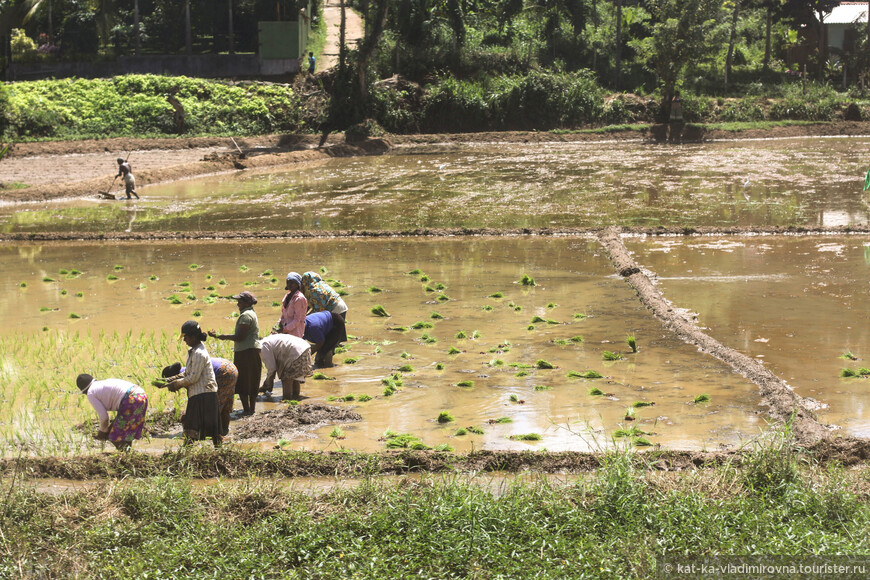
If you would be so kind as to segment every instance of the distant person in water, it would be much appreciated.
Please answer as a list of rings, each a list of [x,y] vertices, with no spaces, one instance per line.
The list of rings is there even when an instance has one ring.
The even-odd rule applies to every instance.
[[[132,199],[131,194],[137,199],[139,199],[138,195],[135,191],[135,179],[130,164],[122,158],[117,158],[117,162],[119,166],[119,171],[115,178],[122,177],[125,185],[125,190],[127,199]]]
[[[93,437],[98,440],[109,440],[118,450],[126,450],[130,448],[133,441],[141,438],[149,400],[143,389],[133,383],[120,379],[112,378],[98,381],[88,374],[79,374],[76,380],[76,385],[88,400],[97,413],[100,421],[98,431]],[[109,420],[108,411],[117,411],[113,421]]]
[[[315,70],[315,58],[313,54],[313,52],[309,52],[308,57],[308,73],[310,74],[314,74]]]

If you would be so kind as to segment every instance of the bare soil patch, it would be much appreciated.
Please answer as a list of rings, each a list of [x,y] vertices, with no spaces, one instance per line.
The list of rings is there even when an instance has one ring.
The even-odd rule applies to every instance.
[[[349,409],[320,403],[292,405],[259,413],[231,423],[230,437],[234,441],[275,441],[281,439],[296,439],[304,437],[311,437],[310,432],[321,426],[361,421],[363,417],[358,413]]]

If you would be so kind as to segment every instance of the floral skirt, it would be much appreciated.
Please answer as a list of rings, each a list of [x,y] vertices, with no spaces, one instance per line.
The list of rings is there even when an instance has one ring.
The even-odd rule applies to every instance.
[[[140,387],[131,387],[121,401],[109,435],[109,440],[114,443],[129,442],[140,439],[142,435],[148,404],[148,397]]]
[[[238,368],[231,362],[225,359],[215,374],[218,389],[217,393],[218,401],[218,405],[221,413],[230,413],[233,409],[235,389],[238,377]]]

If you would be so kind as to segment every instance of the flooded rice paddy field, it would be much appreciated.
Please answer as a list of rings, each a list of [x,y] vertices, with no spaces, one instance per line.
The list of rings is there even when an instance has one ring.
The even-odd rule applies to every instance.
[[[658,286],[675,304],[698,313],[698,322],[723,343],[763,362],[773,373],[787,381],[800,395],[815,398],[828,407],[818,412],[820,420],[842,426],[846,433],[863,437],[870,437],[870,383],[866,377],[844,378],[839,375],[844,367],[855,370],[870,367],[870,329],[868,325],[867,308],[870,291],[870,243],[864,235],[841,237],[817,236],[802,237],[782,236],[664,238],[626,239],[626,245],[641,265],[657,273]],[[842,357],[850,352],[857,360]]]
[[[863,226],[870,223],[870,210],[861,191],[870,138],[815,138],[666,145],[612,142],[529,144],[451,144],[447,146],[401,147],[384,156],[331,160],[301,168],[246,171],[141,188],[142,200],[113,202],[83,199],[0,207],[0,232],[41,232],[295,230],[405,230],[417,228],[473,227],[512,228],[568,227],[583,228],[611,225],[660,226]]]
[[[756,435],[765,425],[756,387],[716,360],[677,340],[639,304],[633,292],[613,271],[596,240],[579,237],[551,238],[514,237],[510,238],[380,239],[321,239],[304,241],[17,244],[0,247],[6,275],[0,283],[0,311],[6,323],[0,333],[3,355],[0,385],[0,431],[6,455],[18,450],[72,452],[90,443],[70,426],[92,418],[94,413],[72,384],[77,372],[128,378],[144,385],[155,410],[184,402],[149,385],[163,366],[185,355],[177,330],[198,311],[202,327],[228,332],[233,328],[234,302],[213,297],[248,289],[257,294],[262,333],[277,320],[285,272],[323,269],[347,291],[349,334],[355,337],[326,374],[336,380],[308,380],[302,392],[309,402],[355,394],[372,395],[370,402],[333,402],[355,408],[364,420],[343,425],[344,439],[331,439],[332,427],[319,428],[310,438],[285,442],[290,448],[382,450],[384,430],[414,434],[430,447],[447,443],[459,452],[473,449],[592,450],[608,447],[617,429],[637,426],[651,443],[679,449],[710,449],[736,445]],[[401,372],[402,387],[385,397],[383,381],[405,364],[413,368]],[[138,447],[158,449],[179,444],[177,439],[156,437]],[[230,356],[226,343],[207,342],[214,355]],[[601,373],[602,379],[568,378],[569,371]],[[479,426],[484,434],[454,435],[459,427]],[[517,441],[510,435],[540,434],[540,441]],[[369,312],[380,304],[392,315],[384,319]],[[635,335],[640,350],[633,354],[624,339]],[[456,420],[441,425],[435,419],[448,410]],[[603,361],[604,350],[621,354],[624,360]],[[534,288],[517,284],[524,274],[536,279]],[[710,403],[692,404],[698,394],[709,394]],[[166,299],[175,294],[183,303],[174,306]],[[539,360],[553,364],[554,369],[537,368]],[[606,393],[602,397],[589,394],[593,386]],[[271,448],[275,441],[251,444]],[[634,402],[656,403],[635,409]],[[412,329],[420,321],[432,327]],[[505,416],[510,423],[490,423]]]

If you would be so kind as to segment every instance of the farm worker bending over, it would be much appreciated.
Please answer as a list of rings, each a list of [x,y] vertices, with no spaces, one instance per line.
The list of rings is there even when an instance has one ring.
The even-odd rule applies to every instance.
[[[333,366],[334,349],[341,342],[347,340],[346,327],[341,315],[329,312],[318,312],[310,314],[306,317],[304,339],[312,343],[311,352],[315,354],[315,368],[328,368]]]
[[[207,337],[196,321],[190,320],[182,325],[181,332],[184,342],[190,347],[184,371],[174,376],[167,377],[167,388],[172,392],[176,392],[182,388],[187,388],[188,399],[184,417],[182,422],[186,444],[210,437],[215,447],[219,447],[222,442],[222,427],[219,414],[216,379],[209,355],[203,342]]]
[[[318,312],[325,311],[334,313],[340,315],[342,320],[346,321],[348,307],[339,294],[316,273],[311,270],[302,275],[301,282],[301,289],[308,302],[310,312]]]
[[[305,381],[305,377],[311,372],[312,364],[310,353],[311,347],[304,339],[288,334],[273,334],[261,340],[262,352],[262,360],[268,372],[261,391],[271,394],[276,374],[281,381],[283,386],[282,400],[299,400],[300,396],[301,383]]]
[[[308,302],[301,290],[302,277],[296,272],[289,272],[286,278],[285,290],[288,291],[282,302],[281,315],[277,327],[279,332],[292,335],[300,338],[303,336],[305,324],[305,317],[308,307]]]
[[[112,378],[98,381],[88,374],[79,374],[76,383],[81,392],[86,395],[89,402],[98,414],[100,422],[99,429],[94,438],[98,440],[110,440],[118,450],[130,449],[133,441],[141,438],[148,405],[147,395],[139,386],[124,380]],[[118,411],[110,425],[108,411]]]
[[[125,190],[127,199],[131,199],[131,193],[136,199],[140,199],[138,195],[135,191],[135,179],[130,164],[122,158],[118,158],[117,162],[119,166],[119,171],[115,178],[123,176],[123,180],[125,184]]]
[[[213,329],[208,332],[209,336],[222,340],[234,340],[234,355],[233,362],[238,370],[238,377],[236,385],[236,392],[241,400],[244,415],[251,415],[255,413],[256,398],[260,384],[262,368],[259,333],[258,319],[253,307],[258,301],[250,291],[244,291],[239,294],[231,297],[236,300],[240,314],[236,321],[234,335],[218,335]]]
[[[217,384],[217,396],[222,429],[221,435],[227,436],[229,424],[234,401],[235,388],[238,376],[238,370],[232,362],[222,358],[212,357],[210,360]],[[187,369],[177,362],[164,368],[162,372],[163,378],[183,374]]]

